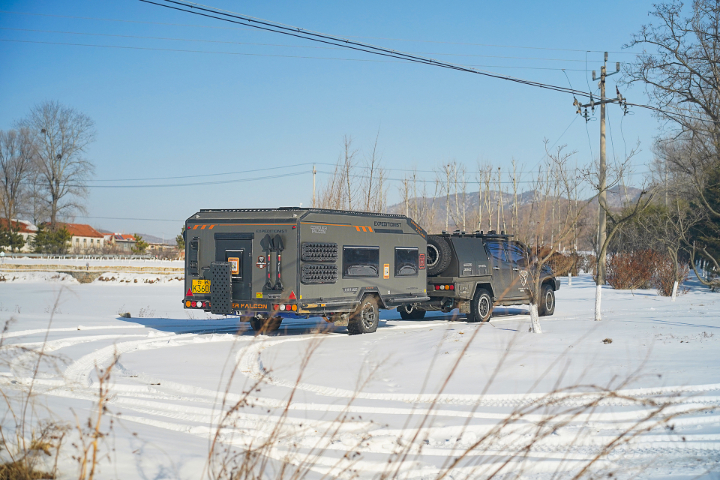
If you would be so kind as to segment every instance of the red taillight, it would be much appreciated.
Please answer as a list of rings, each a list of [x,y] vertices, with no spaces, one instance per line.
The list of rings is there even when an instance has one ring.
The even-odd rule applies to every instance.
[[[273,309],[276,310],[280,309],[279,308],[279,305],[273,305]]]
[[[435,285],[435,290],[440,290],[440,285]]]
[[[196,301],[192,301],[191,305],[192,307],[196,307],[197,306],[197,302]]]
[[[447,287],[451,290],[454,290],[454,285],[450,285]]]

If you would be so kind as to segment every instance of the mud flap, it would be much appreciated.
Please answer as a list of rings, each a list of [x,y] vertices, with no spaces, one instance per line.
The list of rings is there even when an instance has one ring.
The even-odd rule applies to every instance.
[[[211,314],[227,315],[233,313],[231,301],[232,293],[231,264],[228,262],[212,262],[210,267],[211,287]]]

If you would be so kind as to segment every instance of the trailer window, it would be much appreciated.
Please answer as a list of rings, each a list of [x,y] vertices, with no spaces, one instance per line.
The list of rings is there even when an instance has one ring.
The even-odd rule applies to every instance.
[[[419,258],[419,248],[397,247],[395,250],[395,277],[406,276],[415,276],[418,274]]]
[[[366,247],[362,246],[354,247],[347,247],[343,246],[343,277],[379,277],[379,247]]]

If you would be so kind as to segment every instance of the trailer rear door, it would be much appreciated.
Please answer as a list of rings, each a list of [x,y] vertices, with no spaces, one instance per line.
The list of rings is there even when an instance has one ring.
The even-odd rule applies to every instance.
[[[249,233],[217,233],[215,236],[215,261],[222,262],[229,262],[231,266],[232,290],[232,300],[250,299],[252,290],[252,246],[253,234]]]

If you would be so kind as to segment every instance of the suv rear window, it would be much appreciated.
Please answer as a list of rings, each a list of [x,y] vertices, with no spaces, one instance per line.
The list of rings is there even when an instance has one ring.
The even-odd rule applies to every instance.
[[[415,276],[418,274],[419,254],[419,248],[403,247],[395,247],[395,277],[408,276]]]
[[[379,247],[351,246],[343,246],[343,277],[379,277]]]

